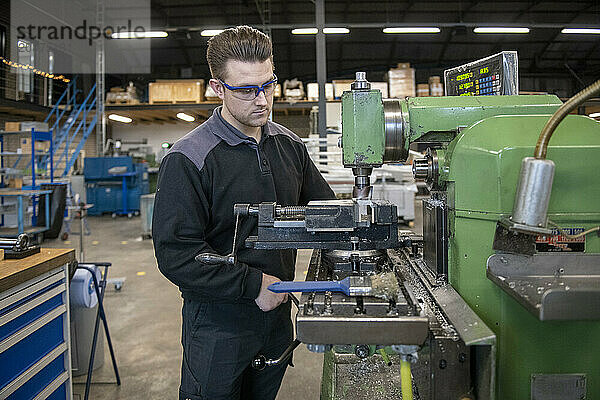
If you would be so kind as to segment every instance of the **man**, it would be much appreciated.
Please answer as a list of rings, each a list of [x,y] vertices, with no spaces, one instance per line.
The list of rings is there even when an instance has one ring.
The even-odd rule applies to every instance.
[[[288,296],[267,291],[269,285],[280,280],[293,280],[295,275],[295,250],[272,251],[244,249],[244,238],[256,233],[256,219],[250,218],[241,221],[236,247],[238,262],[234,265],[205,265],[193,259],[199,253],[229,254],[232,248],[234,228],[233,206],[237,203],[275,202],[284,206],[305,204],[314,199],[331,199],[335,196],[312,162],[301,140],[289,130],[268,120],[273,105],[273,94],[277,79],[274,73],[271,41],[266,35],[250,27],[242,26],[223,31],[208,41],[207,58],[213,79],[208,83],[223,102],[208,120],[177,141],[161,163],[153,219],[153,234],[156,257],[160,271],[180,288],[184,300],[182,336],[183,356],[179,399],[275,399],[287,365],[268,367],[259,372],[249,367],[253,357],[260,353],[269,358],[278,358],[293,339]]]

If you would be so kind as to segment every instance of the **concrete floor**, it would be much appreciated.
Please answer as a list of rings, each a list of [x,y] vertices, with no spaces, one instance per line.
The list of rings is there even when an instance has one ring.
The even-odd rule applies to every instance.
[[[165,279],[157,269],[151,240],[141,240],[141,222],[139,217],[114,219],[105,217],[88,217],[91,235],[85,237],[85,261],[107,261],[113,264],[109,272],[109,278],[124,277],[126,281],[120,291],[116,291],[112,285],[108,287],[105,298],[105,305],[109,327],[115,349],[122,382],[120,387],[116,385],[107,346],[105,348],[105,361],[103,366],[94,371],[92,388],[90,394],[90,399],[176,399],[179,383],[182,351],[180,343],[181,325],[181,299],[178,288]],[[295,367],[288,369],[277,399],[283,400],[303,398],[316,400],[319,396],[322,355],[309,352],[303,345],[294,352]],[[303,281],[310,256],[310,250],[299,251],[296,279]],[[79,237],[71,236],[68,241],[55,240],[43,242],[45,247],[79,248]],[[76,377],[74,387],[75,399],[83,398],[84,387],[85,377]]]
[[[182,351],[180,343],[181,323],[181,299],[178,289],[161,275],[157,268],[151,240],[141,240],[141,222],[139,217],[113,219],[109,216],[88,218],[91,234],[85,237],[85,261],[107,261],[113,264],[109,272],[109,278],[124,277],[126,281],[119,292],[112,285],[108,287],[105,298],[105,305],[110,331],[115,349],[122,382],[121,386],[116,386],[108,350],[105,346],[105,361],[103,366],[94,371],[90,398],[99,400],[110,399],[177,399]],[[309,352],[302,344],[294,353],[294,367],[288,369],[276,400],[307,399],[319,399],[322,355]],[[310,250],[298,251],[296,280],[304,280],[310,256]],[[80,239],[76,236],[72,236],[65,242],[58,239],[44,241],[44,247],[78,248]],[[74,379],[74,399],[83,398],[85,376]],[[415,230],[420,231],[420,202],[417,202]]]

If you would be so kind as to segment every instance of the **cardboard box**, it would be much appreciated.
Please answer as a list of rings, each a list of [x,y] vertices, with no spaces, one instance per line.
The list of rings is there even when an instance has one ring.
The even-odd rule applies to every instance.
[[[435,83],[430,83],[429,87],[430,89],[430,95],[434,97],[439,97],[444,96],[444,88],[443,84],[439,82],[437,83],[433,82]]]
[[[414,80],[415,74],[415,70],[411,68],[406,68],[408,69],[390,69],[388,72],[388,82],[389,80],[398,79],[410,79]]]
[[[340,99],[344,91],[348,91],[351,90],[351,83],[355,81],[353,80],[333,80],[334,96],[335,99]]]
[[[389,86],[389,98],[397,98],[416,97],[415,72],[414,68],[410,68],[410,63],[399,63],[397,68],[390,69],[387,75]]]
[[[441,83],[441,77],[439,76],[430,76],[428,81],[430,85],[433,83]]]
[[[389,98],[388,86],[388,82],[371,82],[371,89],[376,90],[380,90],[384,99]]]
[[[196,80],[159,80],[149,83],[149,104],[160,103],[198,103],[204,101],[204,79],[198,79]]]
[[[425,83],[426,84],[418,84],[417,87],[417,96],[420,97],[429,97],[430,95],[429,88],[429,84]]]
[[[22,153],[27,154],[31,154],[31,137],[27,137],[29,138],[22,138],[20,142],[21,143],[20,148]],[[50,143],[49,141],[35,141],[35,151],[38,152],[45,152],[49,151]]]
[[[9,132],[13,132],[20,131],[20,122],[5,122],[5,131]]]
[[[9,178],[8,188],[18,189],[22,189],[23,183],[23,177],[21,176],[17,177],[13,177]]]
[[[307,99],[311,101],[318,101],[319,96],[318,89],[318,83],[307,83]],[[334,96],[334,90],[333,83],[325,83],[325,96],[327,100],[333,100]]]

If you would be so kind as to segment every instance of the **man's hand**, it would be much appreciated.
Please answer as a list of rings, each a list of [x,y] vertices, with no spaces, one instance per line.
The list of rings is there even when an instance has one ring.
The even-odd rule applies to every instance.
[[[287,293],[275,293],[268,290],[268,286],[275,282],[279,282],[280,279],[270,275],[263,273],[262,278],[261,290],[258,296],[255,301],[259,308],[263,311],[269,311],[275,308],[281,304],[287,301]]]

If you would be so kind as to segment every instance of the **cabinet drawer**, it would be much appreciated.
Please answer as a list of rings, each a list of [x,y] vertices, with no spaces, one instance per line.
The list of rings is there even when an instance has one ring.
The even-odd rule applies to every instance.
[[[68,381],[63,383],[62,383],[59,387],[46,398],[49,400],[63,400],[67,398],[67,386],[69,383]],[[34,399],[37,400],[43,400],[41,399]],[[69,377],[64,377],[67,378]]]
[[[0,387],[3,387],[15,379],[47,354],[65,341],[63,328],[67,317],[65,305],[60,305],[15,334],[0,342],[0,351],[4,348],[6,349],[0,353],[0,365],[10,367],[0,369]]]
[[[14,400],[33,399],[39,395],[39,398],[51,398],[53,397],[47,397],[47,393],[42,393],[52,382],[59,378],[59,382],[66,377],[64,375],[65,369],[64,367],[65,363],[66,353],[62,353],[41,370],[34,375],[15,391],[7,397],[7,400]],[[59,396],[60,392],[60,386],[49,396],[57,396],[53,398],[57,398],[65,399],[66,397],[64,390],[62,397]],[[64,382],[60,385],[64,387]]]
[[[58,282],[48,289],[25,302],[7,312],[0,311],[0,342],[27,326],[27,325],[41,317],[62,304],[63,304],[63,294],[67,288],[63,282]]]

